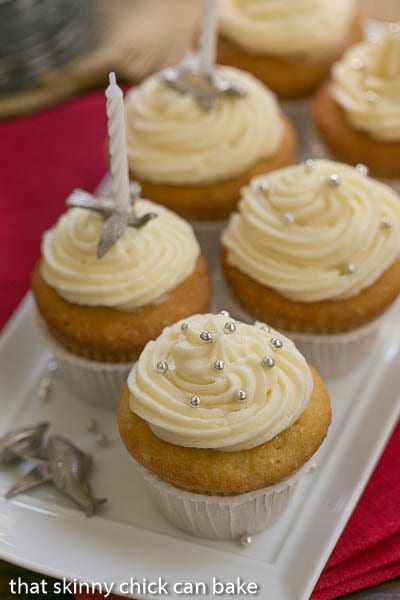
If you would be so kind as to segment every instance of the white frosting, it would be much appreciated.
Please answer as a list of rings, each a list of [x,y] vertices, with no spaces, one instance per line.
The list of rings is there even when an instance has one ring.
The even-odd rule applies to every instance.
[[[304,358],[289,339],[273,331],[267,332],[256,326],[235,321],[236,332],[229,334],[224,331],[224,326],[228,319],[221,315],[194,315],[187,320],[188,326],[185,332],[181,330],[181,322],[165,329],[156,341],[148,343],[128,377],[128,385],[131,393],[130,402],[131,409],[150,424],[152,430],[160,438],[176,445],[232,451],[255,447],[271,439],[294,423],[306,408],[313,389],[312,375]],[[276,360],[273,368],[262,367],[261,361],[268,354]],[[159,360],[165,360],[170,368],[164,373],[157,372],[156,364]],[[212,341],[208,344],[200,339],[200,333],[205,330],[212,332]],[[239,389],[247,393],[247,401],[241,404],[234,396]],[[274,349],[269,341],[275,336],[283,341],[282,349]],[[190,405],[191,395],[199,395],[201,404],[196,409]],[[218,372],[213,365],[216,360],[224,360],[224,369]]]
[[[335,65],[332,72],[333,76],[333,82],[332,93],[338,104],[344,109],[346,117],[352,127],[365,132],[378,141],[389,142],[395,142],[400,140],[400,27],[392,25],[393,32],[388,31],[379,42],[357,44],[347,51],[342,60]],[[374,100],[374,93],[379,98],[374,103],[367,99]]]
[[[322,52],[331,50],[343,42],[352,24],[355,14],[355,0],[219,0],[220,26],[221,33],[250,52],[282,56],[301,55],[308,55],[317,57]]]
[[[280,145],[283,133],[279,107],[272,93],[250,74],[231,68],[221,68],[220,72],[231,81],[240,85],[247,92],[244,97],[221,96],[213,109],[208,111],[202,109],[191,94],[181,94],[167,86],[159,74],[152,76],[128,93],[126,101],[127,137],[129,164],[136,176],[152,182],[171,184],[185,184],[208,183],[240,174],[259,160],[274,154]]]
[[[400,251],[400,198],[391,188],[364,175],[353,167],[325,160],[316,161],[310,171],[303,164],[276,171],[267,176],[254,178],[249,187],[242,189],[242,199],[239,205],[240,212],[232,215],[221,240],[226,249],[228,263],[248,275],[257,282],[274,289],[291,300],[305,302],[352,297],[373,284],[396,259]],[[331,174],[339,175],[341,182],[339,186],[333,185],[329,179]],[[381,222],[385,217],[392,220],[392,228],[385,228]],[[269,183],[269,192],[262,192],[259,188],[260,182]],[[346,267],[351,262],[355,268],[354,274],[346,274]],[[287,222],[286,212],[293,223]]]
[[[168,209],[147,200],[138,200],[136,205],[138,216],[150,212],[155,212],[158,216],[140,229],[128,227],[123,235],[102,259],[97,259],[96,250],[104,220],[98,213],[78,208],[71,209],[61,216],[56,224],[44,234],[42,242],[42,254],[41,273],[46,282],[68,301],[83,305],[112,307],[123,310],[130,310],[153,302],[178,285],[193,273],[200,250],[191,226]]]

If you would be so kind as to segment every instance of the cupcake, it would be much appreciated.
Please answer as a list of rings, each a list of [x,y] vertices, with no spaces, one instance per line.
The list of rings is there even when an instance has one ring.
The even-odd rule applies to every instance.
[[[354,0],[262,0],[219,0],[219,30],[218,61],[223,64],[236,66],[252,73],[283,98],[299,98],[312,92],[329,73],[330,67],[341,55],[347,46],[363,38],[362,23],[356,12],[356,4]]]
[[[353,164],[362,163],[367,165],[375,176],[386,178],[400,178],[400,24],[391,24],[380,39],[355,45],[347,51],[342,60],[334,65],[331,78],[320,90],[316,96],[313,105],[313,111],[315,122],[323,140],[333,155],[339,159]]]
[[[290,123],[281,112],[273,94],[252,76],[237,69],[217,67],[212,77],[223,87],[227,81],[241,90],[241,94],[221,93],[214,105],[207,110],[199,104],[193,94],[179,92],[168,85],[163,74],[156,74],[128,92],[126,100],[126,119],[128,152],[130,176],[141,184],[145,195],[167,206],[183,216],[196,219],[218,219],[226,217],[236,206],[240,189],[252,176],[291,164],[294,157],[296,145],[295,133]]]
[[[280,170],[267,176],[255,178],[243,190],[238,212],[232,216],[222,238],[222,263],[225,277],[237,300],[252,316],[269,322],[272,326],[288,331],[312,363],[327,377],[352,368],[371,347],[371,342],[378,330],[379,319],[400,294],[400,198],[391,188],[368,177],[365,166],[354,167],[325,160],[309,162]]]
[[[226,311],[216,315],[196,315],[166,328],[157,340],[147,345],[131,372],[121,397],[118,419],[120,434],[128,451],[149,483],[163,512],[175,525],[196,536],[223,539],[254,534],[273,522],[284,509],[300,477],[310,469],[310,461],[326,436],[331,416],[329,397],[323,382],[316,371],[308,366],[304,358],[289,339],[263,325],[249,325],[231,319]]]
[[[122,236],[103,258],[97,258],[96,249],[105,220],[100,214],[81,208],[72,208],[62,215],[54,226],[44,234],[42,242],[42,256],[33,273],[32,288],[39,315],[40,328],[68,375],[69,379],[79,394],[96,401],[97,395],[90,392],[88,379],[93,380],[95,388],[105,401],[117,402],[121,383],[126,377],[132,361],[136,359],[148,341],[157,337],[165,326],[207,307],[210,294],[210,285],[208,269],[190,225],[169,210],[150,201],[141,199],[135,206],[138,214],[156,213],[156,217],[139,230],[128,226]],[[101,381],[102,377],[110,379],[110,385]],[[108,398],[110,386],[112,399]],[[118,376],[115,384],[115,371]]]

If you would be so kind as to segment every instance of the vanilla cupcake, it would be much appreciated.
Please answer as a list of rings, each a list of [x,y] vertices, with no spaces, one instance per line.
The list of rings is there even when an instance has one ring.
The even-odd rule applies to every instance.
[[[177,526],[194,535],[223,539],[256,533],[274,521],[284,509],[300,477],[310,469],[310,460],[326,436],[331,416],[328,394],[317,372],[308,366],[304,358],[289,339],[263,325],[248,325],[232,319],[225,311],[218,315],[196,315],[165,329],[159,338],[147,345],[131,372],[121,398],[118,421],[123,442],[150,484],[165,515]]]
[[[128,93],[126,99],[127,140],[130,176],[141,184],[144,194],[167,206],[186,217],[201,219],[216,219],[225,217],[234,209],[238,201],[240,188],[247,183],[252,176],[290,164],[294,157],[296,144],[294,131],[288,120],[283,116],[273,94],[252,76],[236,69],[217,67],[214,76],[228,81],[243,91],[241,95],[221,94],[213,107],[208,110],[200,106],[192,94],[179,92],[167,85],[162,74],[157,74],[147,79]]]
[[[362,23],[356,13],[356,0],[256,0],[219,0],[219,26],[220,34],[218,50],[218,61],[223,64],[232,65],[251,72],[283,98],[294,98],[306,95],[313,91],[328,74],[331,66],[341,55],[347,46],[362,39]]]
[[[380,318],[400,294],[400,198],[391,188],[368,177],[364,166],[354,167],[321,159],[278,171],[268,176],[256,178],[243,191],[238,213],[232,216],[222,238],[223,251],[222,260],[225,277],[235,296],[250,314],[290,333],[310,361],[326,376],[336,374],[352,368],[371,347],[371,342],[378,331]]]
[[[189,224],[167,209],[147,200],[138,200],[135,206],[138,215],[152,212],[158,215],[141,229],[126,228],[122,236],[103,258],[97,258],[97,247],[104,221],[100,214],[80,208],[70,208],[42,238],[42,256],[33,273],[32,288],[40,318],[40,328],[68,375],[68,379],[79,394],[94,400],[102,399],[115,403],[122,383],[128,372],[132,361],[136,359],[148,341],[157,337],[165,326],[207,307],[210,294],[210,285],[207,264],[200,251],[198,243]],[[92,383],[99,388],[97,395],[92,392]],[[109,385],[101,378],[110,380]]]
[[[347,51],[342,60],[334,65],[331,78],[316,95],[313,106],[314,120],[325,143],[334,156],[351,164],[364,163],[370,168],[371,173],[379,177],[400,178],[400,24],[391,24],[380,39],[355,45]]]

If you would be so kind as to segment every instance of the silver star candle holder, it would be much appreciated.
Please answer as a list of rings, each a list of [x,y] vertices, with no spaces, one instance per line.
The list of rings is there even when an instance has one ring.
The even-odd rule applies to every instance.
[[[58,435],[49,435],[40,456],[33,457],[20,454],[22,438],[26,447],[27,441],[29,450],[33,440],[36,449],[39,435],[42,444],[44,430],[48,425],[47,423],[8,434],[3,440],[3,444],[8,440],[7,447],[9,451],[16,454],[18,458],[29,458],[35,465],[13,485],[5,494],[5,498],[10,499],[20,494],[31,490],[45,483],[51,483],[60,492],[71,499],[85,512],[86,516],[92,516],[100,505],[106,502],[105,498],[98,499],[93,496],[89,482],[93,462],[91,456],[83,452],[68,440]]]
[[[245,90],[237,84],[230,81],[225,77],[217,69],[213,69],[210,73],[204,73],[196,69],[184,66],[166,69],[162,75],[163,79],[167,86],[181,94],[191,94],[201,108],[208,111],[213,109],[221,98],[225,96],[241,98],[246,95]]]
[[[155,213],[147,213],[139,217],[136,213],[135,208],[135,201],[140,198],[141,192],[140,184],[134,183],[130,185],[130,207],[126,210],[117,210],[115,203],[111,198],[98,198],[83,190],[79,189],[74,190],[66,200],[67,207],[76,207],[94,211],[101,215],[104,219],[104,222],[97,248],[97,257],[100,259],[110,250],[123,235],[127,227],[132,227],[136,229],[140,229],[158,215]]]
[[[26,459],[34,459],[40,455],[43,438],[49,425],[46,421],[33,426],[23,427],[12,431],[0,438],[0,464],[4,465],[12,463],[16,461]]]

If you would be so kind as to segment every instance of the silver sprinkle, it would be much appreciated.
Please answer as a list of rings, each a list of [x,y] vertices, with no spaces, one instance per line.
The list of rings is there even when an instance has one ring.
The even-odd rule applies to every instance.
[[[224,329],[225,333],[230,334],[234,333],[236,330],[236,326],[234,322],[232,321],[227,321],[224,326]]]
[[[174,82],[178,75],[178,70],[174,68],[168,68],[164,70],[163,75],[164,79],[169,82]]]
[[[366,165],[362,163],[358,163],[355,168],[360,174],[364,176],[368,176],[369,174],[369,169]]]
[[[394,224],[392,219],[391,218],[386,216],[387,217],[383,217],[381,222],[382,228],[387,229],[388,229],[392,228]]]
[[[48,399],[48,389],[46,389],[40,388],[37,394],[37,396],[40,400],[45,401],[49,400]]]
[[[270,187],[268,183],[269,182],[264,181],[263,182],[259,182],[257,185],[259,191],[263,193],[265,193],[269,191]]]
[[[269,333],[270,331],[270,327],[268,325],[264,324],[263,323],[260,327],[260,329],[264,332]]]
[[[201,403],[200,397],[197,395],[192,395],[190,399],[190,405],[193,407],[199,407]]]
[[[235,395],[235,399],[240,402],[245,402],[247,399],[247,393],[243,390],[238,390]]]
[[[92,433],[96,433],[99,432],[99,425],[96,419],[91,417],[88,428],[88,432]]]
[[[241,537],[240,540],[241,545],[246,547],[250,545],[252,542],[252,538],[250,535],[246,534]]]
[[[222,360],[216,360],[214,363],[214,368],[218,371],[222,371],[224,368],[224,361]]]
[[[48,364],[47,367],[50,372],[54,372],[58,370],[58,364],[55,359],[51,359]]]
[[[371,90],[369,91],[367,91],[365,97],[366,101],[371,104],[374,104],[378,103],[379,99],[379,97],[377,93]]]
[[[183,323],[182,321],[181,327],[181,331],[183,332],[187,330],[188,328],[188,324],[185,320]]]
[[[315,165],[315,161],[312,159],[307,159],[304,164],[305,164],[305,168],[308,172],[312,171]]]
[[[381,35],[380,33],[376,31],[371,31],[373,32],[369,32],[367,36],[367,41],[372,44],[376,45],[377,44],[381,41]]]
[[[272,337],[270,341],[271,346],[272,346],[276,349],[280,349],[283,347],[283,343],[281,339],[280,338]]]
[[[292,224],[294,221],[294,217],[293,213],[289,212],[285,212],[283,216],[283,221],[287,224]]]
[[[400,32],[400,25],[397,23],[393,22],[388,24],[388,31],[393,34],[396,34]]]
[[[212,340],[212,333],[209,331],[205,330],[200,333],[200,338],[203,342],[208,343],[210,343]]]
[[[165,373],[168,369],[168,365],[166,361],[164,360],[159,360],[156,365],[156,369],[158,373]]]
[[[230,316],[230,315],[229,311],[225,310],[220,310],[219,313],[219,315],[224,316],[222,317],[229,318]]]
[[[356,269],[355,265],[352,263],[346,263],[344,266],[344,273],[347,275],[351,275],[355,273]]]
[[[270,369],[274,367],[275,366],[275,362],[272,356],[268,355],[266,355],[262,360],[261,364],[263,368],[266,368]]]
[[[50,387],[51,383],[51,379],[48,377],[43,377],[40,382],[40,387],[42,388],[46,388]]]
[[[38,391],[37,395],[39,399],[44,401],[49,399],[48,398],[49,394],[51,385],[51,379],[47,377],[43,377],[40,382]]]
[[[361,59],[357,57],[353,57],[350,62],[350,65],[353,70],[359,71],[363,69],[364,67],[364,63]]]
[[[96,438],[96,444],[100,447],[107,447],[109,444],[109,440],[106,434],[105,433],[100,431],[100,432],[97,433]]]
[[[334,173],[329,176],[329,182],[332,186],[336,187],[340,186],[341,182],[341,178],[339,174]]]

